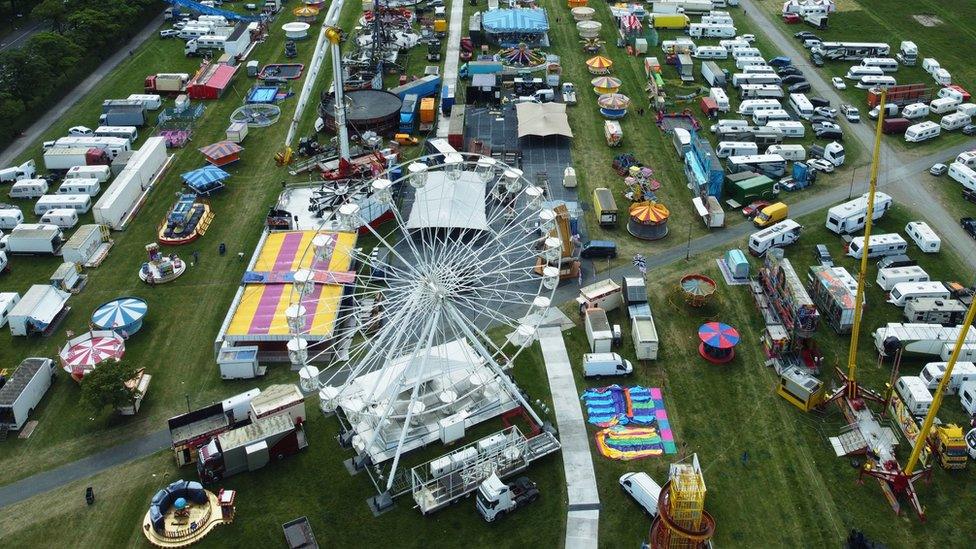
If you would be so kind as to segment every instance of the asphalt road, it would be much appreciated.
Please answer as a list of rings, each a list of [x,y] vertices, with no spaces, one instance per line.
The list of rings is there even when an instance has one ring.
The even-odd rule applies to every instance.
[[[31,125],[24,133],[0,153],[0,167],[7,167],[59,119],[79,100],[89,92],[125,59],[129,56],[129,51],[134,50],[154,34],[164,20],[161,14],[154,19],[115,54],[106,60],[84,80],[73,89],[66,93],[60,102],[51,108]]]
[[[13,30],[0,38],[0,51],[5,51],[19,48],[33,35],[50,28],[46,22],[40,21],[32,21],[22,28]]]

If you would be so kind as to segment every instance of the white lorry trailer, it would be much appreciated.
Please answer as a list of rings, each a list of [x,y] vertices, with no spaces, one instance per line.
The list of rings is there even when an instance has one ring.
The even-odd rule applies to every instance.
[[[18,431],[22,428],[49,388],[54,378],[56,369],[54,361],[48,358],[31,357],[23,360],[0,391],[0,431]]]

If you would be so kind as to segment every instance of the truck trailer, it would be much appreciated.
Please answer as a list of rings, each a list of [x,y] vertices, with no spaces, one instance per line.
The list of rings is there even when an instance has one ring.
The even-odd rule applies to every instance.
[[[273,459],[277,460],[300,451],[308,445],[302,423],[293,423],[289,415],[275,415],[256,420],[242,427],[220,433],[198,449],[197,471],[202,482],[212,483],[242,472],[256,470],[266,465]]]
[[[7,237],[7,246],[6,251],[12,254],[47,254],[54,255],[58,254],[64,242],[64,235],[60,228],[53,225],[43,224],[26,224],[22,223],[13,229]]]
[[[54,361],[48,358],[32,357],[24,359],[6,382],[0,389],[0,431],[17,431],[22,428],[51,385],[55,375],[56,370]]]
[[[172,94],[178,94],[184,92],[191,75],[187,73],[158,73],[146,77],[144,83],[144,88],[147,93]]]

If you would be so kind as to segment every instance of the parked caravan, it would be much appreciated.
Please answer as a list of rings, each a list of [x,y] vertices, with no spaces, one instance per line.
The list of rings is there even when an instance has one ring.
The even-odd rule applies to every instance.
[[[729,25],[705,25],[698,23],[691,23],[688,28],[688,34],[693,38],[727,38],[736,36],[736,27]]]
[[[904,107],[901,116],[909,120],[927,117],[929,115],[930,111],[929,105],[925,103],[914,103]]]
[[[906,130],[904,138],[906,142],[922,142],[939,136],[941,132],[941,127],[937,123],[930,121],[925,121],[920,123],[912,125]]]
[[[46,194],[48,190],[48,184],[46,179],[25,179],[15,182],[11,187],[8,194],[10,198],[38,198]]]
[[[697,46],[694,52],[694,58],[710,60],[715,59],[727,59],[729,55],[728,49],[722,46]]]
[[[733,74],[732,81],[733,87],[738,87],[749,84],[757,84],[780,85],[782,84],[782,79],[779,75],[772,73],[749,73],[744,72]]]
[[[966,382],[959,389],[960,401],[966,413],[971,416],[976,415],[976,382]]]
[[[710,89],[709,96],[716,104],[719,111],[724,112],[728,112],[730,109],[730,102],[728,96],[723,89],[715,87]]]
[[[0,292],[0,328],[4,327],[7,323],[9,314],[19,302],[21,298],[20,294],[16,292]]]
[[[976,364],[968,361],[957,361],[950,376],[949,382],[946,387],[945,394],[956,394],[961,388],[965,384],[969,382],[976,382]],[[947,367],[947,362],[930,362],[924,366],[919,376],[926,384],[927,388],[932,391],[936,390],[944,377]]]
[[[943,116],[939,123],[942,130],[950,131],[962,128],[971,123],[971,119],[970,115],[964,114],[959,112],[955,112]]]
[[[941,243],[941,239],[930,227],[925,221],[914,221],[907,223],[905,229],[906,233],[924,253],[936,253],[940,251]]]
[[[730,156],[737,156],[758,155],[758,146],[752,142],[720,141],[716,150],[716,156],[719,158],[727,158]]]
[[[761,58],[762,56],[760,50],[750,45],[746,42],[742,42],[746,45],[732,45],[732,57],[736,60],[740,58]]]
[[[747,65],[742,68],[742,72],[748,74],[770,74],[779,76],[782,78],[781,76],[777,74],[775,68],[767,65],[759,65],[753,64],[751,65]]]
[[[93,197],[99,194],[100,190],[100,184],[98,179],[65,179],[56,191],[56,194],[62,195],[65,194],[85,194]]]
[[[879,76],[869,75],[867,76],[862,76],[859,80],[855,87],[863,89],[882,88],[892,87],[898,84],[895,78],[890,76]]]
[[[710,132],[720,134],[724,132],[731,131],[741,130],[749,127],[749,123],[745,120],[737,119],[720,119],[715,124],[710,127]]]
[[[40,216],[49,210],[56,209],[71,209],[81,214],[87,213],[92,207],[91,196],[86,194],[50,194],[42,196],[36,201],[34,209],[35,214]]]
[[[900,376],[895,385],[895,389],[905,404],[908,411],[913,415],[919,417],[924,416],[928,411],[932,403],[933,399],[932,395],[928,388],[926,383],[918,376]]]
[[[93,165],[89,166],[76,166],[69,169],[63,178],[67,180],[74,179],[95,179],[100,183],[106,183],[112,175],[110,166],[102,165]]]
[[[820,42],[811,49],[811,55],[823,59],[828,60],[845,61],[860,60],[870,57],[887,57],[890,53],[890,46],[885,43],[838,42]]]
[[[950,177],[961,184],[965,189],[976,191],[976,171],[966,165],[956,161],[951,163],[947,172]]]
[[[851,69],[846,73],[845,78],[852,80],[860,81],[862,77],[869,76],[884,76],[884,72],[881,68],[856,65],[851,67]]]
[[[781,109],[781,103],[775,99],[752,99],[743,101],[740,104],[737,112],[742,115],[752,115],[756,112],[762,110],[768,110]]]
[[[754,233],[750,236],[749,243],[749,250],[751,255],[757,256],[761,256],[774,247],[784,247],[796,242],[799,238],[802,227],[795,221],[791,219],[787,219],[777,224]]]
[[[619,478],[619,482],[623,490],[632,497],[639,506],[651,517],[656,517],[658,513],[658,503],[662,489],[646,472],[641,471],[639,472],[630,472],[626,473]]]
[[[826,221],[826,229],[838,234],[845,234],[857,232],[864,228],[866,215],[868,193],[853,200],[836,205],[828,209]],[[892,198],[884,192],[876,192],[872,219],[876,221],[883,217],[892,204]]]
[[[865,67],[876,67],[887,73],[888,72],[895,72],[898,70],[899,64],[896,59],[888,57],[870,57],[862,60],[861,65]]]
[[[12,166],[0,169],[0,183],[20,181],[18,180],[33,178],[36,174],[36,166],[34,160],[31,159],[18,166]]]
[[[0,229],[5,229],[9,230],[24,222],[24,218],[21,209],[14,207],[4,207],[0,209]],[[0,251],[4,248],[0,247]]]
[[[886,291],[890,291],[895,285],[900,283],[923,282],[929,282],[930,278],[927,272],[920,266],[915,265],[911,266],[882,268],[878,270],[876,281],[879,287]]]
[[[965,151],[956,156],[955,162],[959,163],[966,166],[970,168],[976,169],[976,151]]]
[[[753,115],[753,121],[758,126],[764,126],[773,121],[787,121],[791,120],[789,113],[783,109],[771,109],[769,110],[758,110]]]
[[[726,48],[731,52],[737,48],[751,48],[751,45],[748,41],[738,38],[734,39],[723,39],[719,41],[720,45]],[[759,55],[758,49],[756,49],[755,55]]]
[[[583,354],[583,374],[585,378],[600,378],[604,376],[627,376],[633,374],[633,366],[630,361],[622,358],[619,354],[610,352],[596,352]]]
[[[950,97],[945,97],[932,100],[929,104],[930,112],[936,114],[946,114],[955,111],[962,102],[959,99]]]
[[[907,250],[908,244],[901,236],[896,233],[888,233],[882,234],[872,235],[868,243],[867,252],[869,258],[873,258],[900,254],[904,254]],[[860,259],[864,250],[864,240],[863,235],[852,239],[848,246],[847,255],[856,259]]]
[[[729,173],[735,173],[745,171],[751,171],[759,173],[775,179],[781,177],[785,174],[786,166],[786,161],[782,156],[775,154],[762,154],[760,155],[730,156],[727,163]]]
[[[765,59],[761,57],[739,57],[735,59],[735,65],[737,69],[741,70],[745,68],[746,66],[757,65],[763,66],[767,65]]]
[[[162,104],[162,97],[157,94],[131,94],[126,98],[129,100],[142,102],[145,109],[150,110],[157,110],[161,108]]]
[[[909,300],[923,298],[946,299],[950,299],[950,293],[943,283],[935,281],[926,281],[924,282],[906,282],[895,284],[891,289],[888,295],[888,302],[898,307],[904,307]]]
[[[940,324],[944,326],[955,326],[961,324],[964,320],[968,307],[957,299],[921,298],[907,301],[902,313],[909,323],[919,323]]]
[[[751,84],[747,85],[744,85],[739,88],[741,99],[772,98],[780,99],[784,97],[784,92],[780,86],[759,84]]]
[[[794,162],[806,160],[806,150],[801,144],[779,144],[777,145],[771,145],[766,149],[765,154],[781,155],[785,160]]]
[[[766,123],[765,128],[771,128],[780,131],[785,138],[803,138],[805,134],[805,127],[802,122],[793,120],[773,120]]]
[[[653,318],[649,316],[633,317],[631,323],[631,333],[634,346],[635,355],[638,360],[656,360],[658,356],[659,344],[659,337],[657,333]]]
[[[138,138],[138,129],[134,126],[100,126],[94,130],[94,136],[111,137],[115,137],[125,139],[129,141],[130,145],[136,142]]]
[[[814,107],[805,94],[799,93],[791,93],[789,97],[789,105],[799,117],[809,120],[814,114]]]
[[[79,222],[78,213],[75,209],[56,208],[47,210],[39,219],[39,223],[54,225],[60,228],[65,229],[74,227]]]

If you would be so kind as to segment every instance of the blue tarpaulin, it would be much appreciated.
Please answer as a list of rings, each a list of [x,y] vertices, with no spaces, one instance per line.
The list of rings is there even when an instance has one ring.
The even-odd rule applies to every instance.
[[[482,14],[482,25],[485,31],[489,33],[546,33],[549,29],[546,10],[538,8],[525,8],[523,9],[499,9],[486,12]]]
[[[224,187],[223,180],[231,175],[216,166],[208,165],[182,174],[182,178],[188,187],[199,195],[208,195]]]
[[[222,16],[229,20],[237,20],[250,22],[255,21],[261,21],[261,17],[245,15],[231,11],[213,7],[206,6],[198,2],[191,0],[166,0],[175,7],[183,7],[191,11],[201,14]]]

